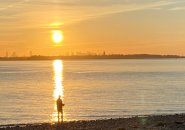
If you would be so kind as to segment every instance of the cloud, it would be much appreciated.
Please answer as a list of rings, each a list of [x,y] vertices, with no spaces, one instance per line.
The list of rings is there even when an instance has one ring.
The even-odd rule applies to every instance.
[[[185,10],[185,6],[183,7],[174,7],[169,9],[169,10],[174,11]]]
[[[10,0],[4,1],[5,0],[0,0],[1,3],[0,10],[1,11],[13,8],[21,5],[24,4],[24,3],[30,1],[28,0],[20,0],[22,1],[18,0],[13,0],[15,1]]]
[[[129,12],[133,11],[137,11],[149,9],[161,9],[161,7],[169,5],[172,5],[176,3],[177,2],[171,1],[159,1],[155,2],[147,2],[147,4],[128,3],[126,4],[115,4],[107,6],[95,6],[97,7],[91,6],[81,6],[73,7],[73,9],[71,9],[71,13],[66,15],[70,15],[71,17],[71,19],[66,23],[72,23],[80,21],[87,20],[103,16],[107,15],[111,15],[113,14]],[[77,14],[79,10],[79,15],[75,15],[76,12]],[[80,15],[80,12],[84,12],[82,13]]]
[[[155,0],[157,1],[151,0],[139,0],[141,1],[135,0],[66,0],[54,0],[56,1],[51,0],[0,0],[0,2],[2,1],[2,6],[0,6],[0,12],[2,11],[4,12],[0,14],[0,21],[5,21],[0,23],[5,25],[10,24],[16,27],[13,28],[50,28],[53,23],[61,23],[64,25],[72,24],[78,22],[86,20],[98,18],[103,16],[110,15],[118,13],[122,13],[126,12],[143,10],[150,9],[158,9],[163,7],[164,6],[172,5],[179,2],[171,0]]]

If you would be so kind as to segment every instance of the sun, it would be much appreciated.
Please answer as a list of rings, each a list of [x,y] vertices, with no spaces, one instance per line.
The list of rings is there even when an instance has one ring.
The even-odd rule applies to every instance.
[[[58,43],[62,42],[63,38],[63,36],[62,31],[58,30],[53,30],[52,33],[52,40],[56,43]]]

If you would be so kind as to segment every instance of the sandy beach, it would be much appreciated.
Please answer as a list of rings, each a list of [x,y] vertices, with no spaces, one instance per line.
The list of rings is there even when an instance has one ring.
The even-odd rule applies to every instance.
[[[2,125],[0,126],[0,130],[185,130],[185,114],[178,114],[174,115],[164,115],[150,116],[146,116],[127,118],[108,119],[102,120],[98,120],[80,121],[76,121],[64,122],[63,124],[59,125],[57,123],[55,124],[45,123],[31,124],[27,124],[7,125]]]

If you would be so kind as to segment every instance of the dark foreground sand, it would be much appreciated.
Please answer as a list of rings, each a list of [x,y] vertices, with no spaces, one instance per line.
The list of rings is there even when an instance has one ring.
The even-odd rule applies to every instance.
[[[102,120],[82,121],[78,121],[64,122],[62,125],[45,123],[41,124],[34,124],[18,125],[0,126],[0,130],[185,130],[185,114],[180,114],[178,115],[170,115],[152,116],[140,117],[126,118],[112,119]]]

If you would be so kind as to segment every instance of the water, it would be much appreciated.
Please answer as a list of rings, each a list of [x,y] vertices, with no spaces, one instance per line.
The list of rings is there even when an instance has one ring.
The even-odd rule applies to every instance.
[[[125,117],[137,115],[162,114],[185,113],[185,63],[185,59],[173,59],[167,60],[93,60],[57,61],[0,61],[0,124],[34,123],[37,122],[51,122],[56,121],[56,110],[55,101],[58,95],[61,95],[66,105],[64,109],[65,113],[64,118],[68,120],[99,119]]]

